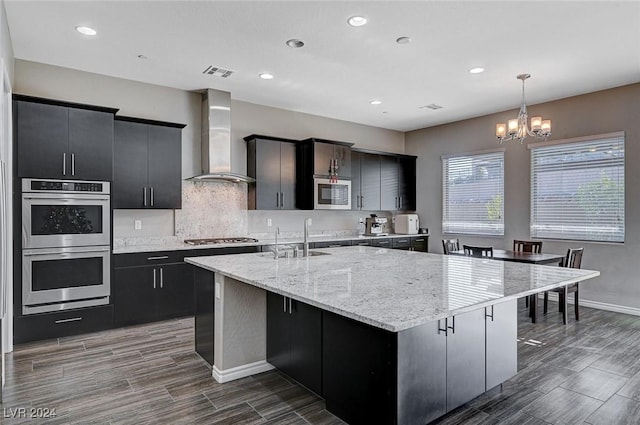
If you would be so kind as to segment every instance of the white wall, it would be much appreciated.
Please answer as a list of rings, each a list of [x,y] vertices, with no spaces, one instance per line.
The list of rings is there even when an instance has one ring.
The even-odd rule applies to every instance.
[[[581,284],[581,299],[636,309],[640,314],[640,292],[638,288],[638,271],[636,263],[640,257],[640,194],[636,188],[640,178],[640,168],[636,164],[640,154],[640,83],[537,105],[529,105],[529,116],[542,116],[553,121],[553,134],[549,141],[620,131],[626,131],[625,166],[626,203],[625,207],[626,225],[625,244],[615,244],[544,240],[543,251],[563,253],[570,247],[585,246],[582,267],[601,271],[601,277]],[[468,120],[406,133],[405,138],[406,153],[417,155],[417,208],[423,225],[431,230],[430,252],[442,252],[442,176],[441,155],[477,151],[499,147],[495,137],[495,124],[517,116],[517,109]],[[530,158],[526,143],[533,140],[527,139],[524,145],[512,142],[505,145],[505,236],[500,238],[459,236],[465,243],[489,245],[499,248],[511,249],[513,239],[529,239],[530,195]]]
[[[118,114],[143,118],[188,124],[182,131],[182,174],[184,178],[199,174],[201,170],[200,139],[201,109],[201,94],[180,90],[22,60],[15,60],[16,77],[14,93],[119,108]],[[404,133],[312,115],[232,100],[232,162],[235,170],[246,173],[246,144],[242,138],[252,134],[268,135],[296,139],[314,137],[351,142],[357,147],[404,154]],[[170,236],[176,234],[176,229],[185,228],[179,220],[194,217],[194,214],[176,214],[172,211],[119,210],[114,213],[114,236],[119,237],[156,236]],[[228,214],[228,226],[244,233],[263,232],[264,214],[269,214],[275,225],[290,225],[293,229],[295,223],[301,223],[309,213],[296,211],[283,212],[239,211],[235,202],[230,203],[229,208],[225,208],[225,193],[229,193],[229,189],[210,182],[208,198],[217,198],[216,210]],[[327,212],[314,212],[317,223],[315,230],[320,226],[336,226],[339,230],[351,226],[355,231],[359,214]],[[228,237],[227,230],[216,225],[220,220],[213,220],[207,237]],[[139,231],[133,229],[134,219],[142,219],[144,228]],[[245,186],[238,186],[238,190],[246,190]],[[233,199],[237,199],[240,194],[234,194]]]

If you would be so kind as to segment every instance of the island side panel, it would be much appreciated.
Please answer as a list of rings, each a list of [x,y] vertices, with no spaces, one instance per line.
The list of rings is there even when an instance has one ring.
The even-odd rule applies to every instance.
[[[214,362],[214,274],[199,267],[195,267],[195,273],[195,350],[209,365],[213,366]]]

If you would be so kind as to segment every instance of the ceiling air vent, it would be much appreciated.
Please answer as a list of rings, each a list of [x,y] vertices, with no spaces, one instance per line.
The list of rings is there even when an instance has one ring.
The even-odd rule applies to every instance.
[[[433,110],[442,109],[443,107],[439,105],[435,104],[431,104],[427,105],[419,107],[419,109],[429,109]]]
[[[210,65],[202,72],[204,74],[221,77],[223,78],[227,78],[232,75],[234,71],[233,71]]]

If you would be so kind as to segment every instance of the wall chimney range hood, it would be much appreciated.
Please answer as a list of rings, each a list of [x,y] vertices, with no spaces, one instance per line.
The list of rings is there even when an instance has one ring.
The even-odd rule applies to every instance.
[[[256,180],[243,174],[233,172],[231,158],[232,153],[231,144],[231,97],[229,92],[211,89],[207,89],[203,95],[202,104],[202,135],[201,139],[202,159],[202,174],[186,179],[192,181],[206,181],[249,182],[254,182]]]

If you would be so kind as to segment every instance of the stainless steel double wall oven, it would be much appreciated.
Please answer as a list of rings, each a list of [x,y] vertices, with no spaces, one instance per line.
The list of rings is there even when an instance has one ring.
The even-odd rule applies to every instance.
[[[30,179],[22,179],[22,294],[23,314],[29,314],[108,304],[110,293],[110,182]]]

